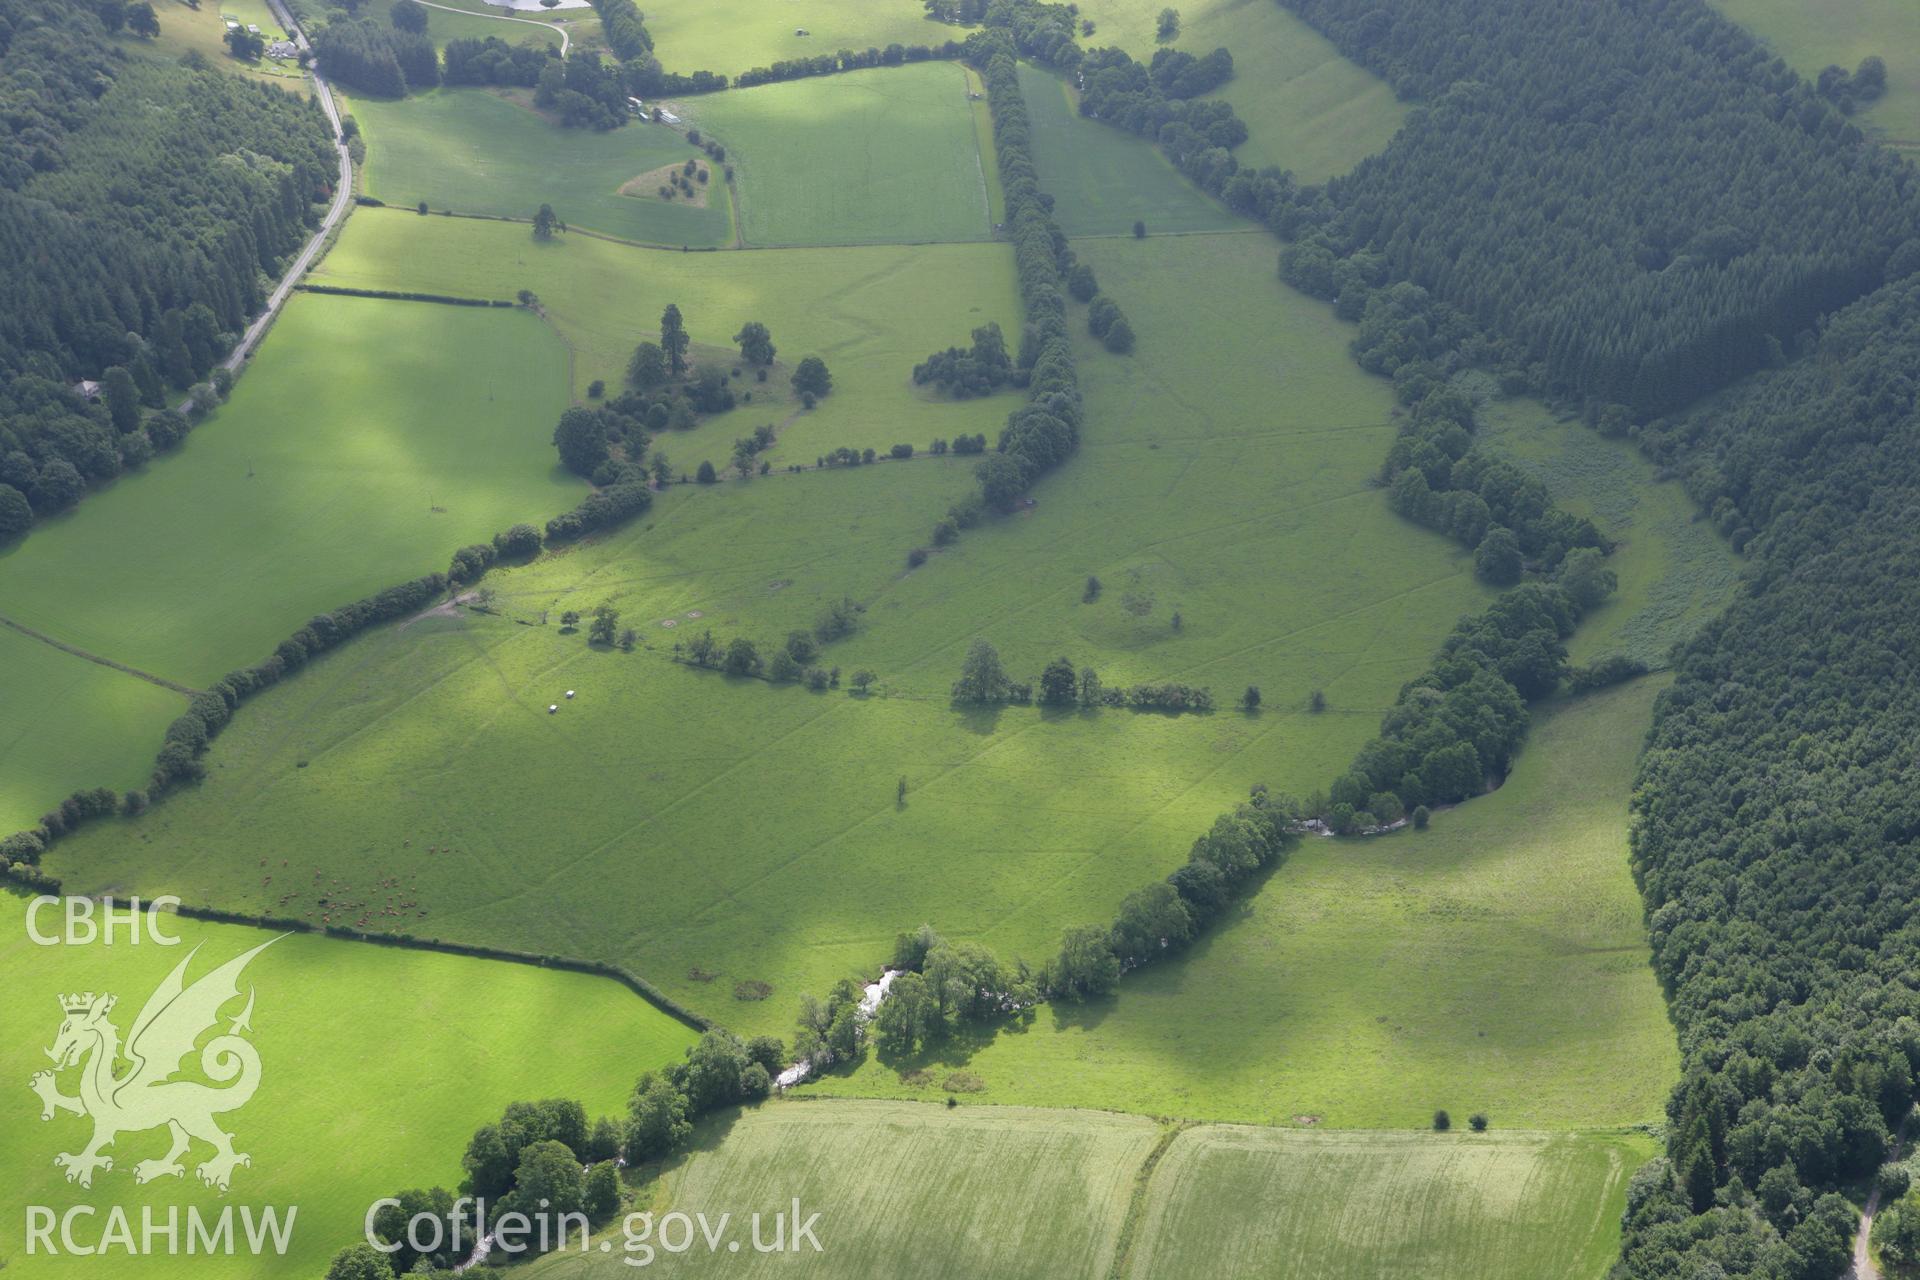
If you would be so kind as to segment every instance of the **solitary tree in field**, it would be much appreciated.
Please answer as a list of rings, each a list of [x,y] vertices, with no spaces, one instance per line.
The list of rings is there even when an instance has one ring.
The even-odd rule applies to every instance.
[[[619,613],[611,605],[603,603],[595,609],[589,629],[589,639],[591,643],[611,646],[616,638]]]
[[[793,388],[804,395],[823,397],[831,390],[832,380],[826,364],[817,356],[808,356],[800,362],[791,378]]]
[[[861,669],[854,672],[850,678],[850,683],[854,691],[862,695],[867,694],[876,678],[875,673],[866,669]]]
[[[1241,703],[1242,709],[1251,712],[1259,709],[1262,699],[1261,691],[1257,685],[1248,685],[1242,696]]]
[[[1168,43],[1177,38],[1180,28],[1180,15],[1176,9],[1169,7],[1163,9],[1158,16],[1156,26],[1156,40],[1161,43]]]
[[[1450,1129],[1451,1121],[1449,1113],[1444,1109],[1438,1109],[1434,1114],[1432,1124],[1433,1129],[1438,1132],[1444,1132]]]
[[[580,620],[581,614],[576,610],[565,610],[561,616],[562,629],[569,630],[576,628]]]
[[[1133,225],[1132,231],[1135,238],[1144,238],[1147,233],[1146,225],[1143,220],[1136,220]]]
[[[739,347],[743,360],[751,364],[768,365],[774,361],[775,349],[766,326],[758,321],[747,322],[733,338]]]
[[[686,356],[690,343],[680,311],[676,304],[669,304],[661,316],[661,348],[667,357],[669,371],[672,376],[680,376],[686,370]]]
[[[551,239],[557,230],[564,230],[564,226],[550,204],[543,203],[539,208],[533,220],[533,233],[536,239],[544,241]]]

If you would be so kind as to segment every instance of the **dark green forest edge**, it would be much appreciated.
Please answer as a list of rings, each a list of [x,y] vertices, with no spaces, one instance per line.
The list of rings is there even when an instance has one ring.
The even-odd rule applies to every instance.
[[[338,173],[327,120],[312,100],[211,70],[158,64],[129,54],[109,38],[114,31],[158,31],[150,6],[119,0],[0,0],[0,230],[0,544],[25,533],[38,518],[64,511],[95,487],[177,445],[189,429],[189,417],[166,408],[168,393],[190,391],[192,415],[206,412],[224,393],[229,377],[217,365],[264,303],[273,278],[308,235]],[[101,383],[97,404],[74,393],[80,378]]]
[[[1915,365],[1920,353],[1916,178],[1743,32],[1697,2],[1536,7],[1505,0],[1449,0],[1392,13],[1314,0],[1289,5],[1421,107],[1386,152],[1347,178],[1273,204],[1269,219],[1297,240],[1291,261],[1326,267],[1344,307],[1378,278],[1433,292],[1486,333],[1480,356],[1513,385],[1564,397],[1683,475],[1694,498],[1753,560],[1749,583],[1725,617],[1681,649],[1635,789],[1634,870],[1645,896],[1655,961],[1680,1031],[1686,1074],[1669,1103],[1668,1153],[1634,1178],[1618,1276],[1838,1277],[1849,1264],[1856,1213],[1834,1191],[1873,1172],[1914,1100],[1920,1052],[1913,906],[1920,887],[1913,780],[1920,714],[1911,680],[1916,603]],[[1790,356],[1710,409],[1650,418]],[[1884,288],[1823,323],[1821,315],[1884,283]]]

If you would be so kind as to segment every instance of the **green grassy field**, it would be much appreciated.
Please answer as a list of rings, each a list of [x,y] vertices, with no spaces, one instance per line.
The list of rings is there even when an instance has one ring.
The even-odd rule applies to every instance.
[[[0,626],[0,670],[8,713],[0,727],[0,833],[24,829],[76,788],[106,785],[122,790],[144,786],[165,725],[185,708],[184,696],[126,674],[87,661]]]
[[[530,219],[541,203],[550,203],[565,222],[627,239],[670,246],[717,247],[733,239],[731,201],[720,173],[682,135],[662,125],[634,123],[608,132],[565,128],[542,117],[525,101],[480,89],[440,90],[395,101],[357,99],[350,105],[368,140],[365,193],[407,209],[424,199],[432,209]],[[645,185],[646,195],[621,195],[622,185],[637,177],[693,158],[711,171],[709,202],[704,208],[657,196],[658,181]]]
[[[644,8],[646,23],[655,40],[655,52],[668,70],[686,73],[701,69],[732,75],[781,60],[830,54],[842,49],[884,48],[890,43],[936,45],[965,37],[967,30],[928,20],[921,5],[902,0],[730,0],[661,0]]]
[[[634,345],[658,337],[658,318],[668,302],[678,303],[697,347],[725,348],[748,319],[768,324],[785,367],[814,352],[829,363],[836,389],[812,412],[799,415],[781,373],[765,384],[741,382],[756,399],[660,444],[681,469],[691,472],[703,458],[725,465],[734,439],[767,422],[780,427],[780,442],[769,456],[776,464],[807,462],[841,445],[884,450],[902,440],[924,447],[934,438],[999,431],[1016,393],[965,402],[940,401],[912,386],[911,368],[931,352],[966,340],[971,329],[992,319],[1016,336],[1019,314],[1010,248],[1003,244],[864,247],[702,254],[646,251],[575,235],[538,245],[523,226],[365,209],[358,211],[316,278],[337,284],[509,297],[531,287],[574,353],[574,394],[581,397],[593,378],[618,387]]]
[[[1125,1274],[1130,1280],[1172,1276],[1263,1277],[1269,1280],[1384,1280],[1409,1276],[1487,1280],[1599,1280],[1617,1256],[1627,1180],[1635,1168],[1659,1151],[1657,1142],[1639,1136],[1514,1134],[1310,1133],[1208,1125],[1180,1133],[1156,1168]]]
[[[1279,285],[1263,238],[1229,235],[1090,242],[1084,248],[1109,288],[1129,299],[1180,283],[1212,300],[1193,314],[1134,307],[1142,344],[1134,359],[1082,352],[1089,425],[1081,453],[1038,487],[1032,513],[977,529],[917,572],[903,573],[905,552],[971,480],[966,459],[930,460],[672,489],[645,519],[612,536],[491,579],[507,616],[438,621],[364,639],[251,704],[209,756],[214,779],[140,823],[107,825],[59,846],[54,865],[73,885],[168,881],[190,897],[320,913],[311,896],[236,884],[231,870],[265,844],[363,883],[399,860],[421,866],[425,933],[616,958],[733,1026],[785,1031],[797,996],[883,959],[894,932],[922,921],[1039,960],[1067,921],[1105,917],[1122,894],[1176,863],[1196,833],[1258,781],[1304,792],[1337,774],[1458,615],[1485,599],[1461,550],[1393,516],[1370,482],[1391,434],[1391,391],[1353,366],[1330,310]],[[1260,716],[959,714],[945,694],[973,637],[991,639],[1020,674],[1065,651],[1117,682],[1173,678],[1211,684],[1229,702],[1249,682],[1267,691]],[[774,641],[847,592],[867,604],[866,624],[829,661],[879,671],[884,695],[862,700],[696,674],[667,663],[672,641],[697,625]],[[681,256],[571,241],[563,252],[720,268],[736,263],[899,261],[908,251],[881,249]],[[611,600],[652,651],[600,654],[555,628],[515,624]],[[343,803],[360,815],[353,847],[316,836]],[[356,225],[458,229],[470,224],[381,213]],[[735,1002],[732,984],[751,978],[777,987],[764,1004]],[[451,839],[463,856],[429,864],[415,851]],[[1090,572],[1109,585],[1098,604],[1081,603]],[[545,710],[566,687],[583,691],[557,718]],[[714,312],[681,299],[698,336]],[[923,263],[990,249],[914,250]],[[1305,710],[1311,689],[1327,690],[1327,713]],[[386,260],[419,264],[429,256],[388,250]],[[727,307],[723,327],[760,308]]]
[[[780,83],[687,99],[681,106],[691,123],[726,146],[739,184],[743,235],[750,246],[779,246],[986,240],[991,233],[983,163],[966,73],[957,63],[931,62]]]
[[[1040,170],[1042,189],[1055,198],[1054,217],[1069,236],[1119,235],[1129,233],[1136,220],[1144,221],[1150,233],[1225,230],[1250,225],[1184,178],[1149,141],[1079,115],[1070,88],[1063,79],[1024,63],[1019,68],[1020,83],[1031,120],[1035,161]]]
[[[695,1150],[663,1172],[644,1171],[632,1209],[654,1215],[654,1255],[631,1252],[618,1230],[602,1234],[612,1249],[548,1257],[528,1270],[536,1280],[589,1280],[628,1271],[628,1258],[694,1275],[1103,1277],[1287,1277],[1299,1280],[1375,1280],[1414,1275],[1430,1280],[1598,1280],[1614,1257],[1627,1178],[1657,1147],[1646,1138],[1603,1134],[1303,1133],[1231,1126],[1199,1126],[1171,1135],[1149,1121],[1088,1111],[824,1101],[767,1104],[728,1123],[704,1125]],[[817,1212],[820,1250],[767,1257],[750,1249],[751,1214],[787,1211],[797,1195],[804,1216]],[[675,1256],[657,1248],[660,1223],[673,1212],[729,1217],[741,1250],[695,1248]],[[1133,1186],[1163,1138],[1171,1138],[1138,1195]]]
[[[1081,1112],[1002,1108],[944,1108],[884,1103],[768,1104],[730,1121],[702,1126],[695,1150],[637,1187],[634,1211],[705,1213],[710,1224],[730,1212],[740,1249],[656,1255],[655,1261],[677,1274],[743,1276],[782,1275],[904,1277],[934,1275],[1053,1278],[1107,1276],[1135,1174],[1157,1140],[1157,1126],[1145,1119]],[[803,1218],[817,1211],[820,1250],[766,1256],[751,1249],[751,1214],[763,1213],[763,1238],[772,1236],[772,1215],[799,1198]],[[610,1254],[553,1256],[528,1269],[539,1280],[633,1273],[618,1230]]]
[[[226,1197],[187,1177],[135,1185],[133,1164],[165,1152],[165,1132],[125,1133],[108,1149],[116,1163],[86,1190],[64,1183],[52,1156],[81,1148],[89,1132],[83,1120],[65,1113],[44,1124],[27,1078],[50,1065],[42,1050],[53,1043],[62,1019],[57,997],[72,991],[107,991],[120,997],[112,1019],[124,1036],[149,993],[196,946],[189,981],[272,936],[261,931],[174,919],[168,925],[184,944],[42,947],[27,941],[23,898],[0,894],[0,956],[9,978],[0,994],[0,1022],[10,1030],[0,1051],[0,1163],[11,1172],[0,1190],[0,1267],[11,1277],[112,1275],[142,1280],[183,1277],[318,1276],[334,1251],[356,1240],[371,1201],[406,1187],[457,1184],[466,1140],[510,1101],[559,1096],[582,1100],[590,1115],[619,1114],[636,1075],[678,1058],[694,1034],[611,981],[535,968],[304,936],[286,937],[251,962],[242,981],[256,992],[251,1038],[261,1057],[260,1087],[247,1106],[220,1117],[253,1164],[236,1170]],[[99,1205],[98,1217],[78,1223],[81,1238],[104,1229],[107,1206],[124,1205],[138,1233],[141,1207],[196,1206],[205,1214],[226,1206],[297,1206],[292,1247],[285,1258],[219,1257],[27,1257],[19,1230],[29,1203],[60,1212],[81,1203]],[[67,1095],[77,1091],[71,1071],[58,1082]],[[56,914],[39,920],[41,931],[58,930]],[[209,1152],[197,1143],[188,1167]]]
[[[959,1046],[927,1062],[869,1063],[853,1075],[808,1087],[823,1092],[935,1098],[944,1072],[964,1067],[986,1083],[981,1101],[1107,1107],[1159,1115],[1346,1128],[1420,1128],[1439,1106],[1459,1117],[1484,1110],[1500,1129],[1588,1128],[1656,1121],[1678,1070],[1677,1046],[1649,963],[1639,899],[1627,869],[1627,795],[1659,679],[1651,678],[1541,712],[1517,768],[1499,791],[1435,816],[1431,830],[1360,841],[1309,840],[1230,921],[1198,942],[1189,957],[1129,976],[1115,997],[1085,1006],[1051,1006],[1029,1030],[1009,1032],[975,1054]],[[909,1084],[902,1071],[928,1070],[931,1083]]]
[[[307,295],[293,299],[229,403],[191,434],[178,455],[157,460],[0,556],[0,591],[9,617],[79,647],[199,688],[235,667],[259,660],[308,617],[416,575],[444,568],[451,550],[523,519],[542,519],[576,503],[584,486],[559,470],[550,440],[553,422],[566,403],[564,351],[549,329],[527,312]]]
[[[1233,152],[1243,166],[1276,166],[1292,171],[1301,182],[1320,182],[1350,170],[1359,160],[1383,150],[1407,112],[1384,81],[1342,57],[1328,41],[1274,0],[1204,0],[1180,6],[1181,30],[1171,47],[1201,55],[1226,46],[1234,57],[1235,77],[1206,97],[1226,100],[1247,124],[1250,138]],[[1145,63],[1160,46],[1155,39],[1156,21],[1164,0],[1082,0],[1081,14],[1097,22],[1095,35],[1081,39],[1083,47],[1121,47]]]
[[[1798,71],[1811,81],[1828,65],[1840,65],[1851,73],[1867,55],[1881,56],[1887,67],[1887,90],[1883,98],[1852,117],[1862,128],[1911,156],[1920,151],[1920,23],[1909,0],[1713,0],[1716,8],[1767,42]]]

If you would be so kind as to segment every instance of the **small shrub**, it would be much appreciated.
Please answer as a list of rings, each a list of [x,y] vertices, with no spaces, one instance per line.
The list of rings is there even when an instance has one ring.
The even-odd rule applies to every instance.
[[[1430,811],[1426,805],[1420,805],[1415,808],[1412,815],[1412,824],[1415,829],[1424,831],[1428,828],[1430,820]]]
[[[1444,1109],[1435,1110],[1432,1122],[1432,1129],[1437,1132],[1444,1132],[1450,1130],[1451,1122],[1449,1113]]]
[[[773,987],[764,981],[754,980],[744,980],[735,984],[733,993],[736,1000],[747,1002],[757,1002],[767,999],[773,992]]]
[[[1469,1124],[1472,1131],[1478,1133],[1487,1131],[1489,1122],[1488,1117],[1483,1113],[1477,1112],[1470,1115]]]

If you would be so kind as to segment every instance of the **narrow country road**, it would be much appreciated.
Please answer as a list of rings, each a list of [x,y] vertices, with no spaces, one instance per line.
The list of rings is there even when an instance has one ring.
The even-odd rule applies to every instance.
[[[1881,1280],[1881,1273],[1870,1257],[1869,1243],[1873,1222],[1879,1206],[1880,1193],[1877,1186],[1869,1191],[1854,1245],[1851,1280]]]
[[[554,25],[536,20],[493,14],[482,14],[429,0],[418,0],[426,7],[473,17],[521,23],[538,27],[545,31],[557,31],[561,38],[561,56],[566,58],[570,47],[570,38],[564,26]]]
[[[330,89],[317,68],[309,70],[316,96],[334,131],[339,170],[333,201],[315,232],[283,274],[270,295],[262,312],[253,320],[221,366],[235,373],[252,353],[293,290],[351,207],[353,178],[352,164],[348,149],[340,135],[342,120]],[[267,0],[276,18],[290,34],[300,51],[311,52],[307,39],[280,0]],[[183,412],[192,407],[191,396],[179,406]]]
[[[1882,1274],[1871,1258],[1869,1248],[1870,1235],[1881,1198],[1877,1184],[1871,1188],[1865,1203],[1854,1245],[1851,1280],[1882,1280]],[[1905,1144],[1900,1134],[1896,1134],[1893,1150],[1888,1157],[1889,1161],[1897,1162],[1904,1158]]]
[[[339,171],[334,198],[318,229],[294,260],[270,296],[265,310],[248,328],[241,341],[225,362],[228,369],[236,369],[251,352],[301,277],[319,254],[327,238],[347,214],[352,202],[353,168],[347,145],[341,137],[342,120],[330,88],[316,65],[309,72],[318,99],[334,130]],[[284,6],[283,0],[267,0],[276,18],[292,35],[297,48],[306,53],[312,52],[307,38]]]

